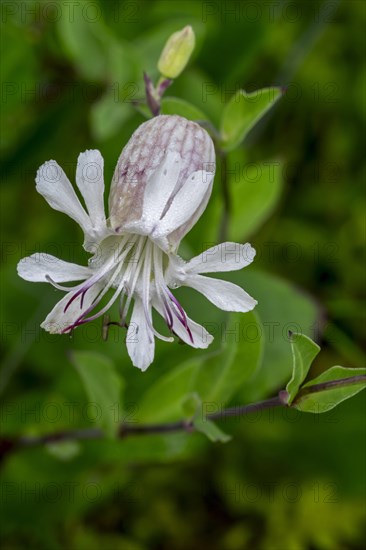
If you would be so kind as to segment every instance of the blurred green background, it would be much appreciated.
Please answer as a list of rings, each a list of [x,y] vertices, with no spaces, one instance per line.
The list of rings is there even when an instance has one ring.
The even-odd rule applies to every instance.
[[[1,125],[2,180],[2,346],[4,359],[0,376],[3,435],[36,434],[86,426],[94,412],[82,408],[88,399],[70,359],[70,349],[95,350],[111,358],[125,381],[124,404],[118,419],[164,421],[175,418],[164,393],[180,392],[180,364],[203,354],[186,346],[158,344],[155,362],[144,375],[132,366],[124,348],[122,331],[111,332],[108,342],[101,341],[100,322],[75,332],[73,337],[47,335],[38,326],[61,294],[47,285],[33,285],[16,277],[16,263],[24,256],[41,250],[74,262],[85,262],[79,228],[64,215],[52,211],[35,190],[34,179],[38,167],[46,160],[56,159],[73,181],[78,153],[97,147],[104,157],[107,190],[118,156],[135,128],[144,120],[131,103],[143,98],[142,71],[156,79],[158,56],[169,34],[191,23],[198,42],[191,63],[166,94],[188,100],[201,109],[217,128],[224,105],[238,87],[251,91],[270,85],[287,86],[287,93],[228,159],[231,206],[227,237],[254,245],[258,254],[252,267],[231,276],[259,301],[257,311],[262,329],[262,361],[255,374],[231,394],[230,405],[270,397],[283,387],[290,373],[290,350],[286,331],[299,328],[323,346],[314,368],[317,373],[335,364],[363,367],[364,297],[364,200],[362,184],[365,176],[363,123],[365,118],[364,31],[366,8],[364,1],[225,2],[207,1],[109,1],[49,2],[2,2]],[[301,414],[283,409],[219,422],[232,439],[226,445],[209,443],[203,435],[182,433],[50,446],[10,455],[3,464],[1,531],[3,549],[142,550],[148,549],[275,550],[364,549],[362,523],[365,518],[365,397],[361,394],[324,415]],[[220,168],[210,206],[180,248],[186,258],[217,241],[223,206]],[[214,349],[219,347],[223,314],[188,289],[177,292],[194,320],[216,324]],[[264,166],[280,166],[273,181],[243,177],[247,166]],[[212,411],[221,408],[222,401],[209,402]]]

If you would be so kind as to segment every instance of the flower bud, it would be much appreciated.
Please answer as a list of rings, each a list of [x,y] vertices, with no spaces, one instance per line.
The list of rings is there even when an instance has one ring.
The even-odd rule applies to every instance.
[[[134,133],[120,155],[113,177],[109,200],[110,222],[112,230],[118,233],[125,231],[149,235],[153,240],[162,227],[166,228],[164,236],[166,244],[158,243],[162,248],[172,250],[176,249],[180,241],[196,222],[204,210],[210,197],[215,169],[215,153],[213,143],[207,132],[196,123],[176,115],[160,115],[142,124]],[[164,225],[165,220],[173,217],[177,220],[176,227]],[[183,211],[188,212],[185,217]]]
[[[195,45],[195,37],[194,32],[191,26],[186,26],[181,30],[174,33],[169,37],[161,54],[158,64],[158,68],[161,74],[168,78],[174,79],[180,75],[188,62]]]

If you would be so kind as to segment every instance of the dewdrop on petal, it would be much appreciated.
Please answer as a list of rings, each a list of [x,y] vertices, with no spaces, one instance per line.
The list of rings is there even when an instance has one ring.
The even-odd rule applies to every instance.
[[[187,64],[195,46],[195,35],[191,26],[186,26],[183,29],[172,34],[167,41],[161,54],[158,63],[158,69],[163,76],[167,78],[173,79],[179,76]]]
[[[101,317],[118,301],[120,327],[127,327],[126,346],[133,364],[144,371],[154,360],[155,337],[168,342],[173,341],[173,335],[194,348],[207,348],[213,339],[206,329],[191,319],[172,292],[178,286],[188,286],[203,294],[212,303],[223,310],[245,312],[254,308],[257,302],[238,286],[224,280],[207,277],[201,274],[241,269],[252,262],[255,252],[249,244],[225,243],[213,247],[187,262],[176,254],[180,241],[196,222],[205,209],[211,193],[215,170],[215,153],[212,141],[207,132],[197,124],[179,116],[161,115],[143,123],[134,133],[122,152],[116,166],[109,197],[109,216],[105,216],[104,195],[103,158],[98,150],[89,150],[79,155],[76,172],[76,184],[84,200],[86,209],[81,203],[65,173],[55,161],[48,161],[39,168],[36,179],[36,189],[54,209],[66,213],[78,223],[84,232],[84,249],[93,254],[86,267],[66,262],[48,254],[37,253],[22,259],[18,265],[18,273],[23,279],[34,282],[47,282],[66,294],[51,311],[41,325],[46,331],[56,334],[68,333],[82,325]],[[166,321],[166,334],[160,334],[154,326],[152,313],[153,309]],[[72,281],[80,281],[70,286],[64,284]]]

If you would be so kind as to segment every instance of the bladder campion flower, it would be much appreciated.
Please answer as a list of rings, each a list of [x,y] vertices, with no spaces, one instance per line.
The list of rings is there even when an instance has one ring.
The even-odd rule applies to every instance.
[[[109,198],[109,218],[106,220],[104,204],[103,158],[98,150],[90,150],[80,154],[76,171],[76,184],[84,200],[86,210],[82,205],[66,175],[56,162],[51,160],[41,166],[36,176],[36,188],[53,208],[67,214],[80,225],[84,233],[84,249],[93,254],[86,267],[63,261],[48,254],[37,253],[23,259],[18,263],[18,274],[24,279],[35,282],[48,282],[58,289],[67,293],[56,305],[41,325],[47,332],[63,334],[105,314],[115,301],[119,300],[119,314],[122,327],[129,320],[126,340],[128,352],[134,365],[144,371],[152,363],[154,356],[154,336],[172,342],[173,337],[159,334],[153,325],[152,314],[153,308],[163,317],[170,332],[194,348],[206,348],[213,338],[204,328],[189,318],[171,290],[180,286],[188,286],[198,291],[219,308],[229,311],[247,312],[255,307],[256,301],[237,285],[202,275],[211,272],[237,270],[252,262],[255,252],[249,244],[225,243],[210,249],[185,263],[176,253],[181,240],[196,222],[205,209],[211,193],[215,170],[215,155],[212,141],[207,132],[197,124],[178,116],[161,115],[143,123],[134,133],[120,155],[113,178]],[[106,304],[103,299],[111,288],[114,292]],[[72,281],[83,281],[71,287],[60,284]],[[132,313],[129,317],[132,299],[134,303]]]

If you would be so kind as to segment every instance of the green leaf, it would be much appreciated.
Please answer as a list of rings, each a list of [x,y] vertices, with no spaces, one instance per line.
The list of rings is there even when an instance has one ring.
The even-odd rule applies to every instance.
[[[138,90],[135,81],[141,70],[135,48],[129,43],[116,38],[100,16],[101,12],[97,2],[94,2],[94,10],[100,14],[92,22],[86,18],[83,3],[78,3],[74,6],[72,17],[60,17],[57,23],[58,34],[65,53],[75,66],[82,77],[94,83],[108,83],[117,86],[122,96],[125,90],[128,94]]]
[[[253,127],[264,115],[281,96],[281,92],[280,88],[272,87],[262,89],[251,93],[247,93],[243,90],[239,90],[231,99],[225,107],[223,111],[221,123],[221,133],[223,144],[223,149],[227,151],[235,149]]]
[[[210,441],[217,442],[225,443],[230,441],[231,437],[223,432],[215,423],[208,419],[201,416],[198,416],[193,420],[193,424],[196,430],[202,433],[207,436]]]
[[[180,365],[158,380],[144,395],[139,406],[139,421],[152,423],[178,419],[182,418],[182,407],[192,405],[191,398],[194,393],[207,405],[211,405],[215,408],[223,406],[243,385],[247,379],[251,377],[260,363],[263,342],[259,336],[262,331],[255,313],[251,312],[246,314],[233,314],[228,322],[217,325],[218,333],[216,337],[221,338],[222,346],[218,351],[201,355]],[[254,336],[247,336],[254,332]],[[192,412],[192,406],[188,409]]]
[[[197,393],[190,393],[185,396],[182,402],[182,408],[185,418],[193,418],[197,412],[197,411],[201,406],[202,408],[202,402],[200,398]]]
[[[280,198],[283,187],[283,164],[278,160],[273,161],[267,161],[260,163],[250,163],[244,164],[239,173],[234,169],[230,171],[228,186],[230,190],[231,206],[231,212],[229,226],[229,238],[235,241],[239,241],[254,233],[273,212]],[[235,162],[235,166],[241,166],[243,165]]]
[[[224,406],[230,399],[244,384],[253,374],[259,365],[262,357],[263,340],[261,339],[262,329],[260,322],[255,312],[231,314],[227,321],[219,326],[217,337],[221,338],[222,346],[219,351],[205,358],[194,372],[192,380],[192,390],[196,391],[205,402],[214,402],[220,407]]]
[[[366,376],[366,368],[347,368],[339,366],[334,366],[302,386],[301,391],[292,406],[304,412],[321,413],[331,410],[343,401],[355,395],[359,392],[366,388],[366,379],[356,381],[353,377]],[[325,383],[340,380],[345,380],[349,378],[349,383],[344,385],[335,386],[315,391],[314,386]]]
[[[211,441],[224,443],[230,440],[232,438],[226,434],[213,422],[205,416],[205,408],[200,398],[197,393],[190,393],[183,399],[182,406],[184,417],[192,421],[193,426],[197,431],[202,433],[208,437]]]
[[[118,431],[119,425],[118,419],[115,418],[115,412],[116,408],[120,402],[120,394],[124,384],[122,378],[116,373],[114,365],[110,359],[100,354],[83,351],[75,351],[72,355],[72,359],[76,369],[80,376],[89,399],[96,406],[96,422],[106,433],[110,437],[115,437]]]
[[[40,57],[38,56],[28,33],[23,31],[22,27],[6,16],[6,5],[1,5],[6,22],[1,29],[2,40],[9,45],[7,55],[2,56],[1,64],[2,98],[3,108],[0,113],[0,121],[1,147],[2,153],[14,146],[28,131],[28,127],[36,127],[39,117],[36,111],[36,102],[22,101],[22,96],[18,93],[22,85],[24,90],[35,90],[41,79],[41,73],[39,65],[41,65]]]
[[[293,368],[292,377],[286,387],[286,389],[289,395],[288,400],[288,404],[291,404],[295,398],[301,385],[306,377],[313,361],[320,351],[320,347],[308,337],[302,334],[293,333],[291,336],[291,345],[293,360]]]
[[[230,280],[243,288],[259,302],[254,311],[259,315],[263,333],[264,347],[263,358],[260,367],[245,384],[242,390],[241,399],[243,403],[259,400],[272,395],[281,387],[284,387],[291,377],[293,361],[288,336],[289,331],[302,333],[312,337],[320,331],[317,325],[317,318],[319,313],[317,305],[306,293],[287,281],[276,276],[250,268],[230,274]]]
[[[193,121],[207,121],[209,120],[206,114],[198,108],[192,104],[185,100],[179,98],[173,97],[166,97],[162,99],[161,106],[161,114],[171,115],[175,114],[186,118]]]
[[[93,81],[102,81],[106,78],[107,62],[106,45],[103,39],[104,35],[104,29],[99,17],[97,21],[89,22],[83,15],[83,11],[80,5],[73,10],[73,17],[60,17],[57,23],[60,38],[63,44],[65,52],[74,63],[82,76]]]
[[[45,446],[49,454],[63,461],[68,461],[73,459],[79,454],[81,450],[81,446],[79,442],[70,440],[71,441],[64,441],[49,443]]]
[[[205,416],[205,409],[201,400],[197,393],[189,393],[184,399],[182,403],[182,407],[185,418],[192,419],[192,423],[194,428],[208,437],[211,441],[224,443],[230,440],[232,438],[226,434],[213,422]]]
[[[182,406],[187,394],[191,393],[191,381],[193,373],[199,366],[202,360],[202,355],[196,358],[185,362],[173,369],[164,376],[160,377],[156,383],[152,385],[143,396],[139,404],[138,416],[139,422],[150,422],[148,423],[162,422],[168,420],[176,420],[182,418]]]
[[[103,141],[117,134],[121,129],[123,125],[134,113],[134,111],[130,103],[121,101],[116,95],[115,91],[110,91],[101,97],[100,100],[93,105],[90,112],[90,121],[92,134],[97,141]]]

